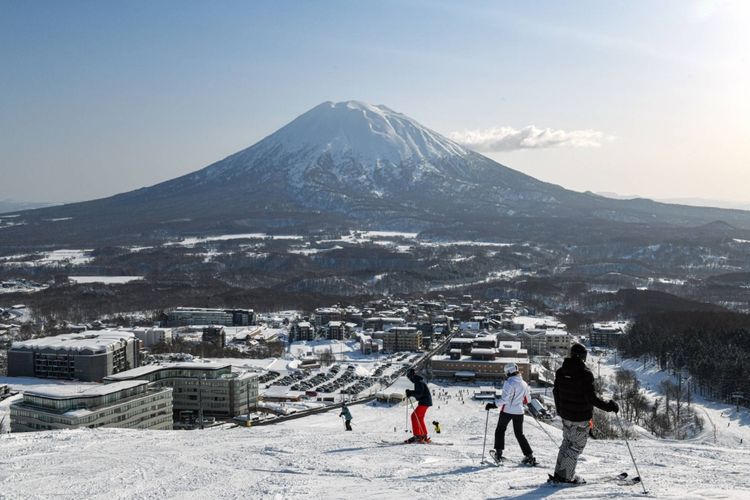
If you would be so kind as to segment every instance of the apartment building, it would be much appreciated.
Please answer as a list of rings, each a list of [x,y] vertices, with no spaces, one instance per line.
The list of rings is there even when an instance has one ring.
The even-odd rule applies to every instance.
[[[384,352],[397,352],[408,351],[412,352],[422,350],[422,332],[413,327],[395,326],[386,331],[379,331],[372,333],[372,338],[382,340]]]
[[[525,380],[529,380],[530,372],[530,363],[527,351],[521,347],[521,343],[504,341],[494,348],[469,346],[463,342],[451,348],[447,354],[433,356],[430,362],[432,373],[437,377],[447,377],[467,379],[505,379],[504,369],[505,365],[512,362],[517,364],[520,372]]]
[[[229,309],[199,308],[179,307],[166,313],[166,318],[164,319],[163,326],[172,327],[177,326],[200,325],[246,326],[254,324],[255,318],[255,312],[251,309]]]
[[[104,377],[140,366],[140,342],[132,332],[121,330],[98,330],[33,339],[14,343],[8,351],[8,375],[63,379],[74,379],[82,381],[101,381]]]
[[[233,371],[230,364],[211,363],[179,362],[144,366],[104,378],[106,384],[124,381],[144,380],[156,387],[168,387],[173,389],[173,407],[176,414],[182,411],[193,411],[196,415],[202,406],[204,415],[218,417],[231,417],[247,413],[257,406],[258,392],[258,378],[256,373]]]
[[[172,392],[170,388],[150,387],[147,381],[136,380],[96,386],[57,385],[34,389],[24,393],[22,399],[10,405],[11,432],[20,432],[61,429],[109,427],[143,429],[172,429],[173,423]]]

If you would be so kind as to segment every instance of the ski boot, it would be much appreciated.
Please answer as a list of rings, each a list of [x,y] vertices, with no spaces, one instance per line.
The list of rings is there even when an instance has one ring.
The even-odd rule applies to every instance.
[[[522,459],[521,464],[531,466],[536,466],[538,462],[537,462],[536,458],[532,455],[527,455],[529,456],[526,456]]]
[[[494,460],[495,464],[499,465],[502,464],[502,463],[504,459],[502,455],[502,451],[499,451],[494,449],[490,449],[489,452],[490,457]]]
[[[586,480],[576,474],[572,479],[567,479],[555,473],[555,475],[549,475],[548,483],[558,485],[581,485],[586,484]]]

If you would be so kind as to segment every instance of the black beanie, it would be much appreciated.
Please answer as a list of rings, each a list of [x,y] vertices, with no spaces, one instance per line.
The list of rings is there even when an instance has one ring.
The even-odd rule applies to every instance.
[[[576,343],[571,347],[570,356],[572,358],[577,358],[585,361],[587,357],[587,350],[582,344]]]

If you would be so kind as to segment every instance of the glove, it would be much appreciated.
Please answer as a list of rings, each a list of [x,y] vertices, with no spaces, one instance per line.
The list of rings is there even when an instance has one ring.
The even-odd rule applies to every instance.
[[[412,397],[413,393],[413,391],[409,389],[408,388],[405,392],[407,398]]]
[[[492,409],[496,409],[497,407],[497,406],[494,402],[490,402],[485,405],[485,410],[488,411]]]
[[[608,402],[608,406],[607,411],[609,412],[613,412],[618,413],[619,411],[619,406],[615,401],[611,400]]]

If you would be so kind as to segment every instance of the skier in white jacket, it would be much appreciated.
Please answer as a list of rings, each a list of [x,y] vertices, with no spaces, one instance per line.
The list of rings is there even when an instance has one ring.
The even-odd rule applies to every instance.
[[[507,379],[503,386],[500,404],[500,414],[495,433],[494,449],[490,450],[490,454],[496,462],[503,461],[505,434],[508,425],[512,420],[514,433],[524,455],[522,463],[533,466],[537,464],[531,448],[523,432],[524,407],[530,400],[530,391],[528,386],[523,380],[515,363],[508,363],[504,368]],[[485,408],[487,411],[499,407],[493,402],[487,404]]]

